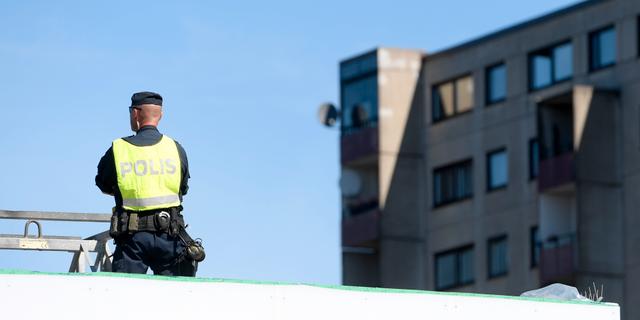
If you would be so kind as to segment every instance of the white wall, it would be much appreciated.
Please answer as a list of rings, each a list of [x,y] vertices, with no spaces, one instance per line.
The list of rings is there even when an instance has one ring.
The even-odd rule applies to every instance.
[[[0,273],[0,301],[3,319],[115,319],[297,319],[395,319],[448,319],[537,320],[546,319],[619,320],[619,307],[615,304],[556,302],[511,297],[427,292],[346,287],[325,287],[302,285],[246,283],[209,279],[193,279],[183,280],[174,278],[147,276],[132,277],[114,274],[73,274],[69,275],[35,274],[4,274]]]

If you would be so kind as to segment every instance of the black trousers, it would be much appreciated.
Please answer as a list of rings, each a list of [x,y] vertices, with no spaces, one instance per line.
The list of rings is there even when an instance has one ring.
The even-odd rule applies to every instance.
[[[177,238],[171,237],[166,233],[162,232],[156,232],[140,231],[135,233],[124,235],[116,239],[116,248],[113,255],[112,270],[114,272],[146,274],[149,267],[156,275],[179,276],[195,276],[196,270],[196,266],[193,261],[187,258],[177,263],[178,257],[182,254],[185,249],[185,245]]]

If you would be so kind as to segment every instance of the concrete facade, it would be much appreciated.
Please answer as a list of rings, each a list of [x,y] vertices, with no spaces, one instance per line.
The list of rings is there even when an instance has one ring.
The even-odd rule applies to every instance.
[[[359,155],[345,158],[351,149],[362,148],[355,136],[362,128],[343,129],[341,137],[342,168],[361,177],[346,184],[360,183],[359,193],[343,195],[343,280],[344,284],[436,290],[436,255],[458,248],[471,248],[473,279],[446,290],[516,295],[551,282],[567,282],[583,290],[593,283],[604,286],[604,300],[621,303],[623,319],[640,319],[640,307],[633,304],[640,296],[636,287],[640,285],[640,222],[640,65],[640,2],[631,0],[588,1],[440,52],[425,55],[419,51],[380,48],[341,63],[341,74],[364,57],[378,57],[373,66],[360,73],[376,77],[375,102],[365,105],[378,107],[376,121],[368,122],[369,134],[378,144]],[[532,57],[538,50],[570,42],[572,75],[543,88],[531,89]],[[434,205],[435,170],[462,160],[471,160],[472,195],[443,205]],[[434,87],[466,76],[472,79],[472,109],[435,122],[433,117]],[[593,71],[590,67],[592,33],[610,26],[615,30],[615,64]],[[508,166],[506,186],[489,191],[487,181],[488,154],[495,150],[505,150]],[[496,103],[486,104],[487,68],[502,62],[506,68],[506,98]],[[507,273],[489,277],[489,240],[495,237],[506,239]],[[530,141],[537,141],[540,152],[538,177],[530,177]],[[354,101],[346,101],[347,88],[357,77],[341,77],[343,120]],[[532,251],[535,247],[540,249],[540,262],[532,266]],[[354,236],[362,227],[378,231],[359,238]],[[531,241],[532,231],[536,226],[540,241]],[[369,207],[362,206],[363,199],[376,197]]]

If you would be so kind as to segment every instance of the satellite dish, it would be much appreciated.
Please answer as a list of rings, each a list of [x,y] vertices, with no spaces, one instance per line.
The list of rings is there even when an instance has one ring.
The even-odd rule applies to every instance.
[[[324,125],[328,127],[333,127],[337,122],[339,117],[337,108],[333,104],[329,103],[325,103],[319,106],[318,113],[318,118],[320,122]]]
[[[362,183],[360,176],[356,171],[349,169],[343,169],[341,173],[340,184],[341,191],[343,196],[348,197],[353,197],[358,195],[361,191]]]

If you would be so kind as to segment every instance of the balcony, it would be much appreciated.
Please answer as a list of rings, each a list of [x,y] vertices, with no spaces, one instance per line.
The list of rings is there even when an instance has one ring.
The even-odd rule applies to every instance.
[[[575,281],[574,277],[576,269],[576,247],[575,234],[564,234],[566,235],[553,236],[543,243],[540,254],[540,279],[541,285],[545,285],[557,282],[568,284],[573,284]]]
[[[367,127],[363,127],[353,131],[343,132],[341,139],[341,164],[343,165],[355,162],[369,159],[373,159],[377,156],[379,143],[378,134],[378,126],[369,126]]]
[[[566,152],[554,157],[542,160],[540,162],[538,181],[538,189],[541,193],[546,190],[558,187],[575,181],[575,171],[574,152]]]
[[[343,218],[342,223],[342,247],[375,247],[379,236],[380,212],[376,205],[376,208],[360,214]]]
[[[540,102],[537,109],[537,123],[538,137],[540,152],[540,157],[538,181],[538,190],[541,192],[558,187],[574,181],[575,177],[574,152],[575,151],[574,138],[574,106],[573,92],[569,91],[558,96],[552,97]]]

